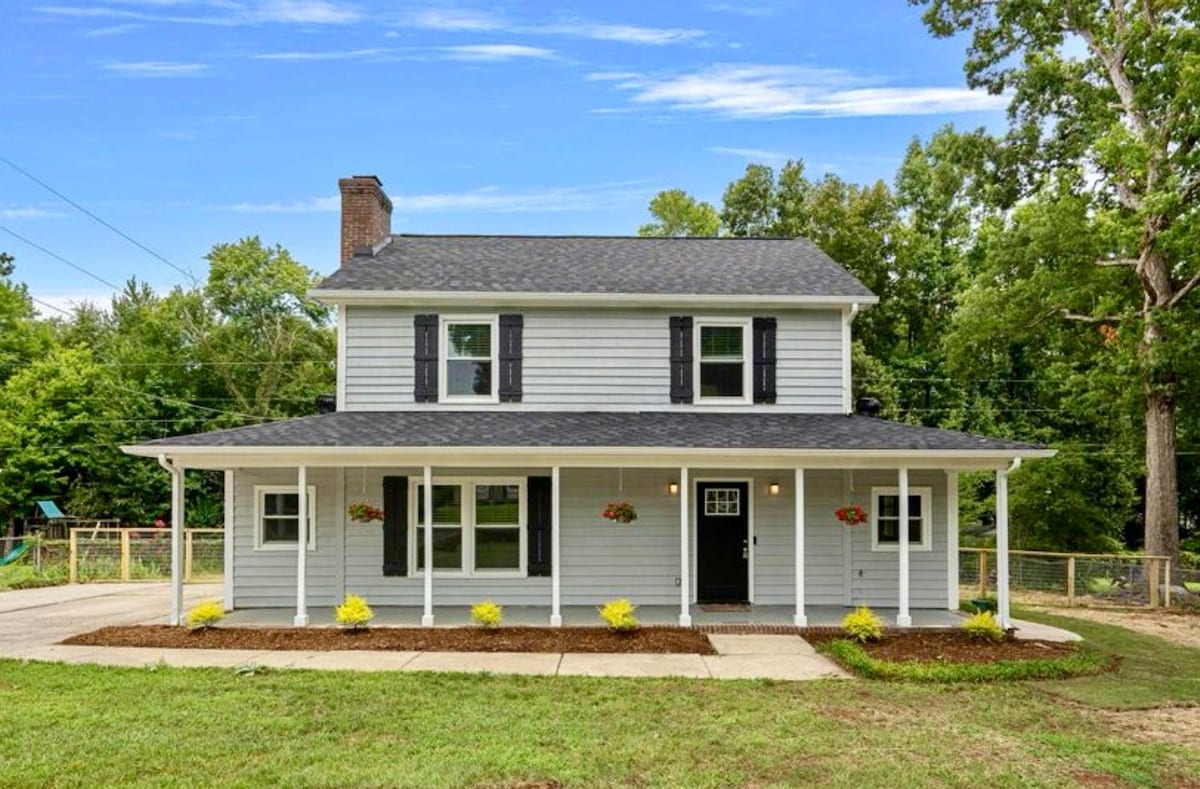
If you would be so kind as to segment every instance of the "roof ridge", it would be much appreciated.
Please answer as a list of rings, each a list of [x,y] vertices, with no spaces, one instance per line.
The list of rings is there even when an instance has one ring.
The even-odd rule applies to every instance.
[[[759,236],[747,237],[725,236],[649,236],[593,234],[474,234],[434,233],[430,234],[418,233],[393,233],[390,238],[447,239],[510,239],[535,240],[539,239],[554,240],[628,240],[651,241],[776,241],[793,242],[798,241],[813,243],[809,238],[801,236]]]

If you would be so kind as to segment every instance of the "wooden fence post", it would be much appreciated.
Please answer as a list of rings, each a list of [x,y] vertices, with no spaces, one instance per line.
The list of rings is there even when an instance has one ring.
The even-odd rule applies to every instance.
[[[183,580],[186,584],[192,580],[193,550],[193,534],[191,530],[184,529],[184,575]]]
[[[1159,588],[1158,577],[1159,561],[1157,558],[1148,559],[1149,607],[1153,608],[1158,607],[1159,601]]]
[[[126,582],[131,580],[130,552],[130,535],[128,529],[122,529],[119,535],[120,539],[120,576],[121,580]]]
[[[1072,607],[1075,603],[1075,582],[1076,560],[1076,556],[1069,556],[1067,560],[1067,591],[1068,605]]]
[[[987,593],[987,575],[988,571],[987,564],[987,553],[981,549],[978,554],[979,558],[978,564],[979,568],[979,596],[981,599],[986,597]]]
[[[77,582],[77,533],[75,528],[69,529],[69,583],[73,584]]]

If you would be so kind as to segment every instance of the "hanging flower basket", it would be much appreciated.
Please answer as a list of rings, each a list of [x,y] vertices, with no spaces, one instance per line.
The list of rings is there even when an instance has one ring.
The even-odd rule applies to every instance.
[[[349,505],[347,509],[347,513],[352,521],[358,523],[368,523],[384,520],[384,511],[374,506],[367,502],[356,502]]]
[[[602,517],[615,523],[630,524],[638,518],[636,510],[632,504],[626,501],[610,502],[605,508],[602,513]]]
[[[852,526],[864,523],[868,520],[868,515],[862,508],[856,505],[851,505],[840,508],[835,511],[835,517],[848,526]]]

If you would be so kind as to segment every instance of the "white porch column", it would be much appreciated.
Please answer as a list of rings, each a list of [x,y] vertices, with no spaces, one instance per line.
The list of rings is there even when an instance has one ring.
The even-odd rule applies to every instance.
[[[955,612],[959,606],[959,516],[958,471],[946,471],[947,533],[947,609]]]
[[[805,609],[805,469],[797,468],[794,473],[795,499],[794,525],[795,529],[795,602],[796,608],[793,620],[795,626],[802,627],[808,625]]]
[[[174,625],[184,625],[183,596],[183,540],[184,516],[184,469],[167,463],[164,456],[159,456],[159,463],[170,472],[172,484],[171,493],[171,554],[170,623]]]
[[[234,593],[234,559],[235,547],[234,540],[235,470],[224,470],[224,492],[223,557],[224,570],[223,589],[223,606],[225,611],[233,611],[235,606]]]
[[[309,616],[307,612],[306,571],[307,548],[309,536],[308,531],[308,524],[307,467],[301,464],[298,468],[298,524],[297,547],[297,590],[296,613],[294,617],[294,626],[303,627],[309,625]]]
[[[560,576],[561,572],[560,555],[560,468],[556,465],[552,468],[551,525],[551,570],[552,592],[552,609],[549,624],[553,627],[562,627]]]
[[[899,596],[896,623],[898,627],[912,627],[912,622],[909,605],[910,563],[909,538],[909,492],[908,469],[903,467],[899,469],[899,564]]]
[[[421,622],[423,627],[432,627],[435,623],[433,608],[433,497],[432,469],[430,465],[425,465],[423,471],[424,525],[423,523],[424,547],[424,608]]]
[[[680,498],[680,546],[681,554],[680,577],[680,608],[679,625],[683,627],[691,626],[692,622],[689,609],[690,599],[690,558],[689,545],[690,541],[689,496],[690,488],[688,467],[681,467],[680,472],[679,494]]]
[[[1021,458],[1017,458],[1009,468],[996,471],[996,546],[997,596],[998,619],[1001,626],[1007,629],[1011,626],[1009,584],[1008,491],[1008,475],[1019,467]]]

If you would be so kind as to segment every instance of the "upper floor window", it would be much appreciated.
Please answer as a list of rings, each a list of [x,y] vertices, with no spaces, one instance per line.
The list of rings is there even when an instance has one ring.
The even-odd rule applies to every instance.
[[[440,379],[442,387],[442,400],[451,401],[457,400],[495,402],[497,398],[495,371],[497,367],[497,318],[442,318],[443,367]]]
[[[750,381],[749,342],[749,322],[742,320],[697,320],[697,352],[695,356],[697,367],[698,393],[700,401],[711,400],[734,402],[749,402]]]

